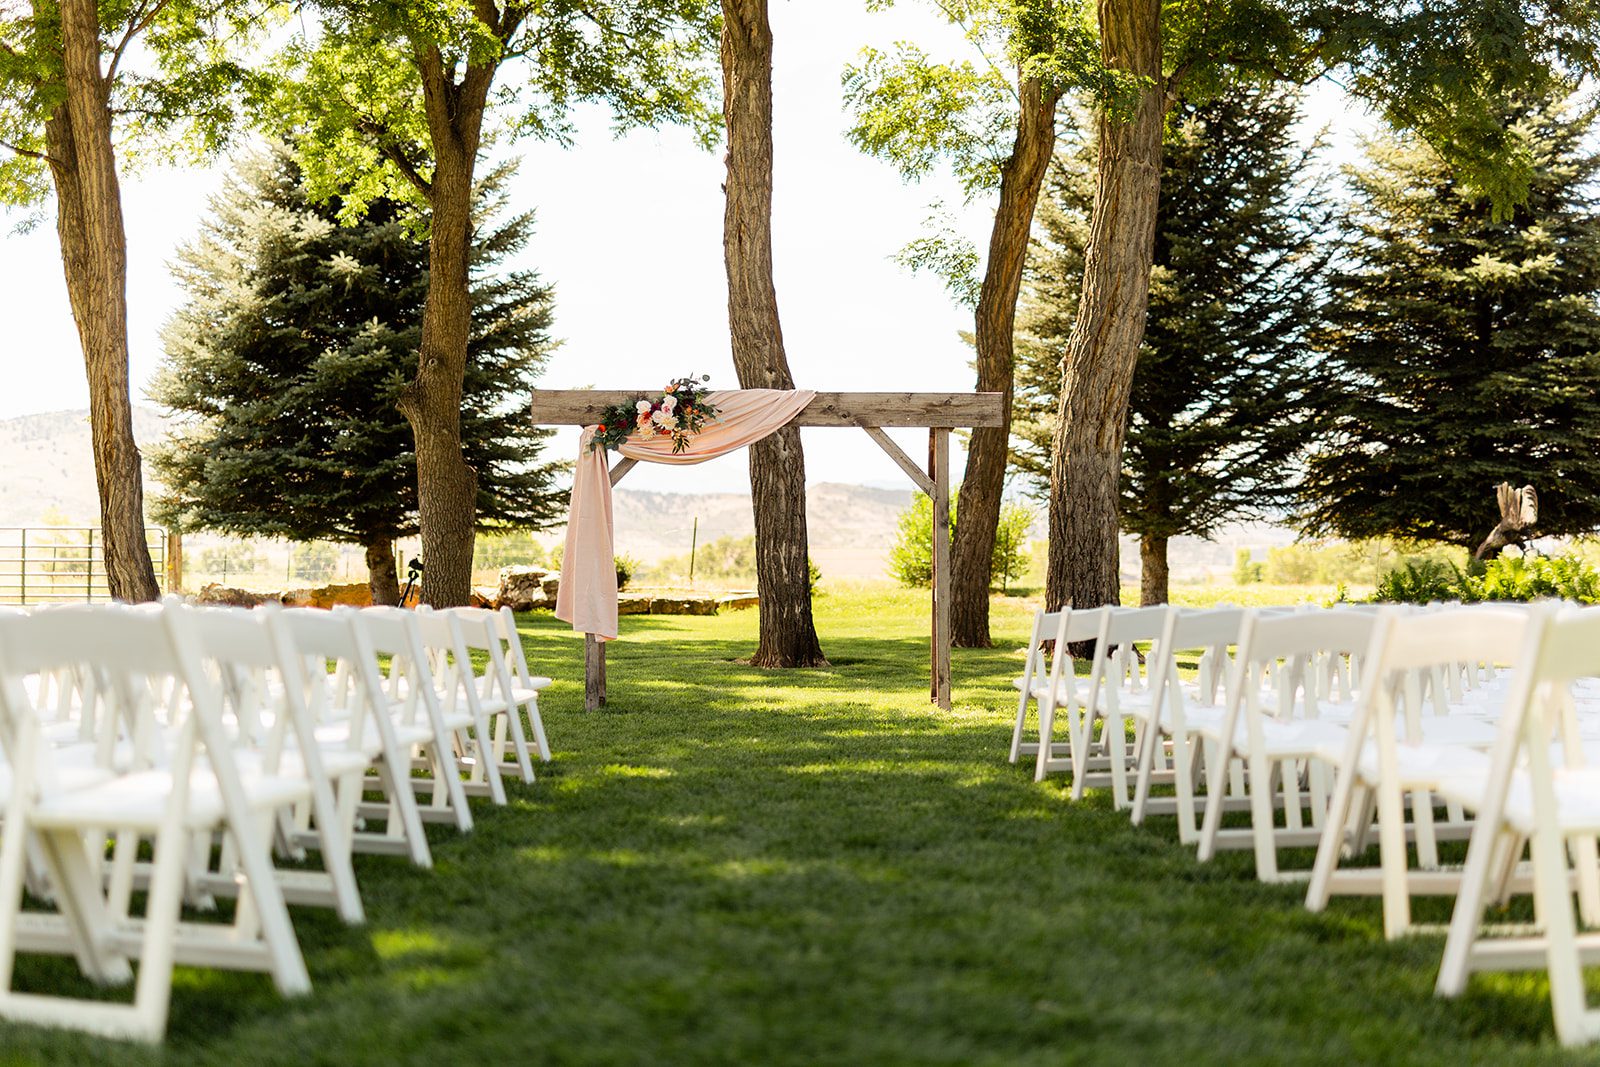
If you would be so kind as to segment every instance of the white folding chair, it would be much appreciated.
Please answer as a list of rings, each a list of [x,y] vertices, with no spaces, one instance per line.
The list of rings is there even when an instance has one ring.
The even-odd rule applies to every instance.
[[[1328,758],[1339,758],[1349,729],[1337,712],[1351,705],[1341,702],[1325,710],[1335,713],[1324,717],[1321,703],[1329,697],[1348,702],[1354,695],[1344,662],[1365,653],[1371,642],[1376,617],[1368,613],[1332,610],[1268,616],[1251,611],[1242,624],[1235,656],[1235,682],[1223,716],[1201,726],[1212,754],[1206,806],[1197,859],[1208,862],[1219,848],[1253,848],[1258,879],[1269,882],[1283,880],[1277,865],[1278,848],[1315,846],[1320,839],[1328,793]],[[1220,821],[1226,805],[1224,777],[1232,759],[1243,758],[1251,828],[1223,829]],[[1273,783],[1275,774],[1281,784],[1284,827],[1277,827]],[[1306,793],[1300,793],[1301,767],[1306,777]],[[1309,808],[1311,829],[1304,827],[1305,809]]]
[[[1049,660],[1044,644],[1052,639],[1061,620],[1062,612],[1048,612],[1041,610],[1035,613],[1031,632],[1025,650],[1025,660],[1022,674],[1013,680],[1013,685],[1019,692],[1018,707],[1008,757],[1009,763],[1016,764],[1022,754],[1036,754],[1039,750],[1038,743],[1024,741],[1027,712],[1030,704],[1036,702],[1035,687],[1050,674]]]
[[[538,693],[548,686],[549,679],[530,676],[527,686],[522,683],[513,664],[521,658],[521,646],[509,608],[497,612],[463,606],[438,613],[448,617],[469,657],[462,661],[462,684],[474,692],[474,700],[491,722],[493,760],[502,775],[517,775],[528,785],[535,779],[523,718],[525,714],[542,759],[548,759],[548,747],[537,703]],[[482,673],[476,672],[470,654],[481,653],[485,659]],[[505,761],[508,743],[515,762]],[[511,624],[511,637],[506,636],[505,626]]]
[[[1069,795],[1074,799],[1081,798],[1083,787],[1098,775],[1103,779],[1109,770],[1109,760],[1090,752],[1089,740],[1091,691],[1089,679],[1079,680],[1071,647],[1092,641],[1097,649],[1105,648],[1102,640],[1109,619],[1116,609],[1106,606],[1095,609],[1064,609],[1057,614],[1049,672],[1043,679],[1035,677],[1030,694],[1039,709],[1040,741],[1035,747],[1035,781],[1041,781],[1052,771],[1071,770],[1075,787]],[[1060,754],[1064,744],[1055,740],[1058,728],[1064,722],[1066,729],[1065,756]]]
[[[1171,739],[1171,777],[1175,795],[1169,805],[1177,817],[1179,841],[1193,844],[1198,838],[1195,780],[1202,747],[1198,744],[1202,725],[1218,720],[1229,695],[1232,684],[1228,649],[1236,641],[1246,612],[1236,607],[1198,611],[1169,611],[1162,634],[1151,648],[1148,699],[1127,702],[1123,709],[1138,722],[1137,779],[1131,821],[1140,825],[1147,811],[1166,809],[1169,803],[1152,804],[1150,790],[1164,736]],[[1181,650],[1202,650],[1202,677],[1197,685],[1183,682],[1176,657]],[[1220,780],[1213,772],[1210,787],[1218,788]]]
[[[311,791],[310,803],[283,818],[278,830],[285,845],[299,859],[307,842],[319,850],[325,870],[279,870],[276,875],[288,903],[333,907],[347,923],[362,923],[364,913],[353,869],[350,839],[354,809],[369,760],[361,742],[365,718],[357,715],[319,735],[307,703],[305,679],[297,661],[297,653],[280,611],[271,605],[254,609],[206,608],[196,629],[203,662],[215,669],[225,713],[232,728],[236,761],[247,773],[275,765],[279,774],[306,779]],[[199,880],[209,893],[232,896],[236,891],[230,841],[223,848],[216,872],[204,872]],[[353,796],[340,810],[339,795]]]
[[[356,789],[340,793],[340,821],[380,818],[385,822],[381,833],[362,827],[350,832],[351,847],[358,852],[408,856],[415,865],[426,868],[433,864],[411,780],[412,747],[432,741],[432,727],[415,721],[396,721],[374,650],[348,614],[308,608],[282,610],[282,622],[294,646],[308,708],[319,738],[327,742],[350,736],[352,718],[365,718],[366,725],[358,734],[362,751],[377,774],[377,785],[387,798],[387,806],[377,810],[362,803]]]
[[[1170,614],[1177,609],[1164,606],[1115,610],[1109,614],[1098,640],[1087,687],[1086,714],[1080,726],[1079,744],[1074,744],[1074,760],[1081,750],[1083,764],[1097,751],[1107,762],[1114,807],[1123,811],[1131,806],[1128,785],[1130,762],[1126,736],[1128,712],[1125,708],[1149,704],[1149,678],[1141,664],[1137,642],[1157,642],[1165,629]],[[1089,779],[1074,765],[1073,799],[1080,799]],[[1099,741],[1095,741],[1094,729],[1097,719],[1102,725]]]
[[[1424,677],[1437,666],[1465,661],[1509,662],[1520,653],[1529,613],[1497,607],[1475,607],[1407,614],[1396,610],[1379,613],[1355,711],[1351,720],[1306,897],[1308,910],[1321,911],[1332,893],[1382,894],[1386,937],[1397,938],[1409,929],[1411,894],[1454,895],[1461,873],[1439,869],[1433,801],[1444,781],[1454,775],[1483,773],[1496,732],[1493,726],[1474,716],[1424,714]],[[1378,869],[1339,868],[1346,849],[1353,855],[1363,847],[1375,813],[1379,839],[1380,865]],[[1415,836],[1420,870],[1408,867],[1407,830]],[[1410,795],[1413,821],[1408,829],[1403,806]],[[1464,823],[1454,830],[1471,831]]]
[[[310,982],[272,866],[265,831],[280,808],[310,800],[307,783],[274,772],[240,774],[223,721],[219,694],[202,669],[192,613],[179,604],[154,610],[76,609],[0,618],[0,741],[9,756],[12,778],[0,843],[0,1018],[73,1028],[104,1036],[159,1040],[165,1032],[174,963],[265,971],[285,996],[309,992]],[[64,788],[25,682],[28,676],[82,668],[97,675],[93,700],[109,705],[98,721],[132,745],[133,767],[79,788]],[[181,923],[179,912],[191,843],[219,832],[234,839],[242,889],[232,925]],[[130,980],[129,957],[140,961],[131,1005],[15,991],[12,972],[18,951],[73,954],[92,981],[116,985]],[[142,920],[128,910],[126,864],[133,855],[118,856],[107,891],[94,862],[109,833],[152,841],[152,875]],[[38,844],[58,914],[21,911],[29,841]]]
[[[1600,932],[1581,933],[1573,907],[1574,873],[1583,920],[1590,927],[1600,924],[1600,768],[1588,765],[1573,687],[1578,680],[1600,676],[1600,611],[1549,605],[1530,618],[1525,650],[1518,664],[1489,767],[1476,797],[1462,799],[1478,812],[1435,991],[1443,997],[1463,993],[1471,971],[1547,970],[1555,1025],[1561,1044],[1571,1046],[1600,1040],[1600,1012],[1588,1007],[1582,968],[1600,962]],[[1532,845],[1532,888],[1541,932],[1491,930],[1483,924],[1486,906],[1509,895],[1510,875],[1527,843]]]
[[[528,663],[525,649],[511,607],[504,606],[498,610],[499,632],[505,647],[505,659],[514,673],[513,702],[520,703],[533,729],[534,742],[541,761],[548,762],[553,758],[538,705],[538,695],[553,684],[553,678],[532,674]],[[460,613],[477,609],[455,609]],[[524,781],[532,782],[531,771]]]
[[[430,799],[417,807],[423,821],[454,823],[459,832],[469,832],[474,825],[457,759],[467,746],[466,734],[475,724],[466,709],[454,708],[448,714],[444,708],[415,613],[398,607],[374,607],[361,610],[336,608],[334,614],[347,620],[372,652],[390,658],[386,672],[374,661],[366,666],[377,673],[387,698],[387,712],[398,734],[405,734],[414,753],[409,770],[425,772],[426,777],[406,776],[405,782]],[[378,814],[381,809],[363,804],[362,814]]]

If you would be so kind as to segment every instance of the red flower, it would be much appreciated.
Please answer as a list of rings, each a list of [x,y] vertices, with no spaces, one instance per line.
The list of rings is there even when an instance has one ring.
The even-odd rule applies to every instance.
[[[603,433],[607,430],[607,426],[603,423],[598,425],[596,432]]]

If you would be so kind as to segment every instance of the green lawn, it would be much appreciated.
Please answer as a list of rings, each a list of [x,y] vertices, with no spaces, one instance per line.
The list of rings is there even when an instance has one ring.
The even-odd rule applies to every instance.
[[[534,662],[559,680],[544,703],[556,761],[503,810],[480,804],[473,835],[431,829],[437,869],[421,872],[396,859],[357,859],[370,922],[353,929],[314,909],[295,913],[316,992],[285,1002],[265,977],[181,969],[165,1051],[0,1026],[0,1057],[13,1062],[137,1064],[822,1064],[1587,1063],[1555,1047],[1543,977],[1477,978],[1464,1001],[1442,1002],[1430,995],[1442,942],[1436,935],[1386,945],[1375,900],[1339,900],[1327,916],[1307,915],[1296,889],[1255,884],[1244,853],[1201,867],[1175,842],[1169,818],[1135,830],[1100,795],[1072,806],[1059,780],[1040,785],[1004,760],[1028,615],[1024,602],[996,600],[996,649],[955,655],[956,710],[943,714],[926,703],[926,595],[889,590],[829,594],[819,601],[819,626],[833,669],[779,674],[738,665],[753,646],[754,613],[712,618],[627,617],[610,657],[610,707],[590,715],[581,710],[581,644],[545,614],[523,620]],[[25,957],[17,984],[30,989],[82,988],[71,961]]]

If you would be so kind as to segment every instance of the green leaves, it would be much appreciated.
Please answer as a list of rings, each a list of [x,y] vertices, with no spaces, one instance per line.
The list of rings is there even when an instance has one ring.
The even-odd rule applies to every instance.
[[[1309,529],[1353,537],[1393,534],[1476,547],[1495,525],[1495,483],[1534,484],[1541,496],[1540,528],[1548,535],[1571,535],[1600,526],[1600,211],[1593,191],[1600,158],[1585,142],[1594,132],[1593,110],[1572,110],[1558,91],[1546,99],[1502,103],[1497,122],[1523,139],[1533,163],[1526,200],[1504,218],[1491,194],[1477,187],[1454,162],[1415,134],[1374,143],[1368,164],[1350,173],[1357,194],[1347,217],[1346,269],[1334,279],[1333,318],[1318,342],[1328,355],[1321,395],[1327,444],[1310,461],[1307,504]]]
[[[713,59],[720,23],[712,0],[555,0],[472,5],[456,0],[398,3],[381,0],[325,0],[316,6],[322,17],[314,32],[296,38],[282,50],[277,66],[279,88],[263,110],[262,120],[271,128],[294,136],[312,195],[327,196],[339,190],[343,220],[357,219],[368,203],[381,197],[426,205],[437,148],[424,97],[423,65],[436,66],[440,94],[457,93],[468,78],[491,82],[481,129],[490,141],[499,135],[569,142],[572,133],[571,108],[584,102],[610,107],[618,130],[674,122],[688,125],[708,147],[720,134]]]

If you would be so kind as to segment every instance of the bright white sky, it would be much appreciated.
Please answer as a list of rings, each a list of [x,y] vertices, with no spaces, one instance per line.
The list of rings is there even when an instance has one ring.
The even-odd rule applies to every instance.
[[[906,187],[887,165],[863,156],[845,140],[839,73],[863,46],[913,39],[934,53],[963,47],[959,34],[909,0],[890,12],[869,15],[860,0],[792,0],[772,5],[775,46],[775,271],[788,356],[798,384],[819,390],[971,390],[970,352],[957,333],[972,323],[933,277],[912,277],[890,257],[920,231],[932,200],[960,208],[960,192],[947,180]],[[512,204],[537,209],[537,235],[517,265],[535,266],[556,288],[556,335],[564,340],[541,383],[548,387],[655,388],[681,373],[710,373],[713,387],[737,386],[728,349],[721,239],[723,154],[702,152],[682,130],[642,131],[614,140],[604,110],[584,111],[574,148],[525,143]],[[65,291],[52,219],[25,235],[0,230],[0,312],[6,388],[0,391],[0,417],[88,406],[83,370]],[[193,237],[226,164],[208,170],[162,171],[125,178],[133,383],[137,403],[160,358],[159,329],[183,297],[166,268],[176,247]],[[808,480],[901,485],[905,477],[865,436],[846,430],[807,430],[805,443]],[[747,459],[740,453],[685,470],[642,465],[628,477],[629,488],[684,492],[748,491]],[[1322,91],[1311,102],[1316,124],[1367,125],[1334,91]],[[990,206],[986,201],[965,209],[960,221],[982,248]],[[926,449],[919,430],[897,433],[915,456]],[[557,438],[556,450],[575,452],[576,431]]]

